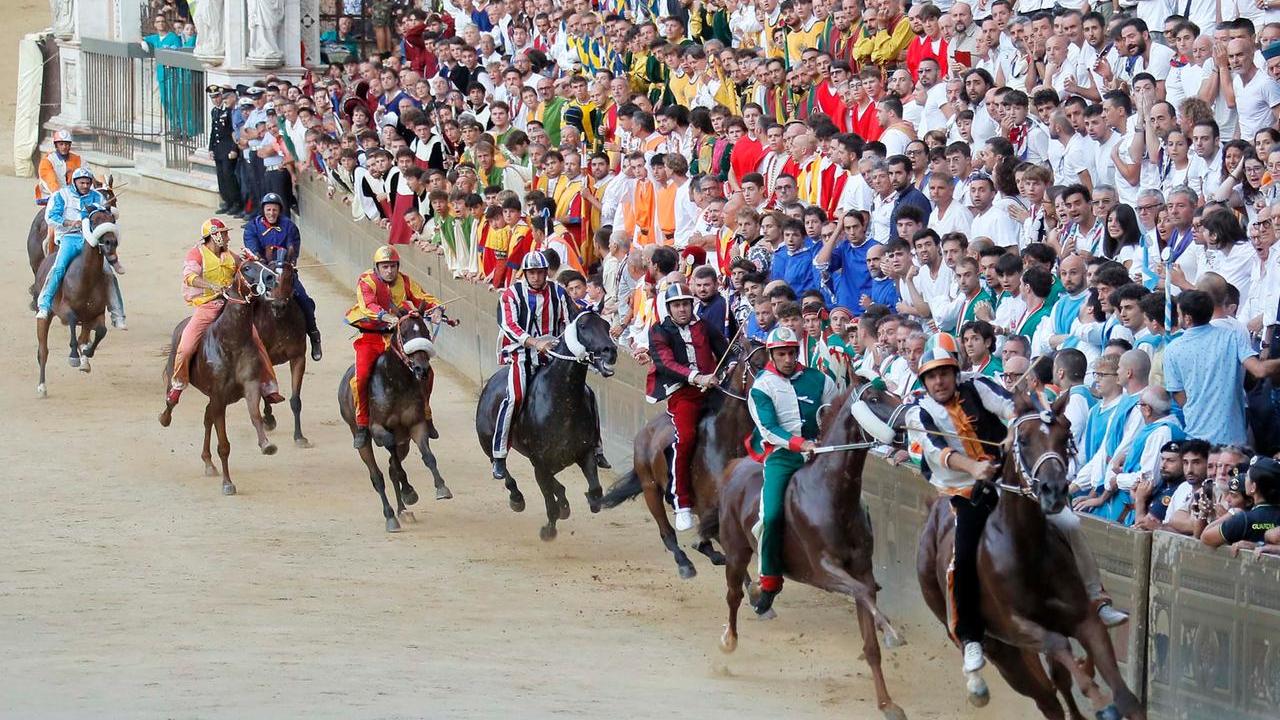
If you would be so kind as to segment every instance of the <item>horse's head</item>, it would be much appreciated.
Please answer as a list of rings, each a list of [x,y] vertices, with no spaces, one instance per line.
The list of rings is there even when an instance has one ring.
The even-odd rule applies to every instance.
[[[274,303],[286,303],[292,300],[294,278],[296,277],[296,270],[293,264],[286,259],[286,254],[284,248],[278,248],[266,258],[252,260],[244,264],[245,277],[254,287],[254,295],[267,298]]]
[[[768,354],[763,343],[751,339],[742,346],[738,355],[722,386],[726,388],[735,396],[745,398],[754,384],[755,379],[768,363]]]
[[[82,234],[88,244],[97,248],[110,263],[114,264],[118,262],[117,254],[119,246],[119,232],[114,215],[107,207],[97,204],[87,207],[82,223]]]
[[[895,395],[889,392],[881,381],[861,382],[853,387],[849,397],[849,409],[846,415],[846,422],[851,420],[857,423],[864,439],[890,445],[902,444],[905,427],[903,412],[907,406]]]
[[[433,337],[433,327],[425,312],[420,309],[402,315],[396,322],[392,342],[392,347],[396,354],[412,372],[415,378],[420,381],[425,380],[431,368],[431,361],[436,355]]]
[[[1064,413],[1068,396],[1063,395],[1049,408],[1044,407],[1037,397],[1021,389],[1014,394],[1016,416],[1009,428],[1009,447],[1004,470],[1005,482],[1038,499],[1042,510],[1047,514],[1053,514],[1063,510],[1069,500],[1068,459],[1073,455],[1071,427]]]
[[[575,315],[570,321],[563,335],[564,346],[577,361],[587,365],[604,377],[612,377],[617,359],[617,346],[610,334],[610,324],[593,310],[583,310]]]
[[[118,196],[114,186],[114,178],[112,174],[108,173],[103,177],[95,178],[94,187],[104,198],[106,206],[110,208],[115,208],[118,204]]]

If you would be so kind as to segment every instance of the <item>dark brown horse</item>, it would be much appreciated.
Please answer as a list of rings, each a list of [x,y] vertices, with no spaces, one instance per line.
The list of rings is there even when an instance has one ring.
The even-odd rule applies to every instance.
[[[229,475],[230,444],[226,428],[226,408],[242,399],[246,401],[251,422],[256,432],[261,453],[272,456],[277,449],[266,436],[260,411],[261,383],[264,372],[261,358],[253,338],[253,313],[252,304],[257,288],[246,279],[243,265],[236,273],[233,284],[222,293],[225,303],[217,318],[210,324],[190,362],[190,383],[208,397],[204,415],[204,438],[201,456],[207,477],[218,476],[218,471],[212,463],[211,438],[215,427],[218,435],[217,453],[220,458],[223,495],[234,495],[237,489]],[[166,391],[173,373],[176,351],[183,331],[191,318],[186,318],[175,326],[164,372]],[[161,425],[167,427],[171,421],[173,405],[167,405],[160,417]]]
[[[418,494],[409,482],[402,463],[409,450],[410,441],[417,444],[424,463],[433,476],[437,500],[451,499],[452,495],[438,469],[437,461],[430,447],[429,422],[427,414],[433,371],[430,360],[435,356],[433,325],[428,316],[434,308],[425,306],[402,316],[388,330],[391,336],[390,346],[376,361],[368,381],[370,432],[374,442],[389,452],[389,469],[398,507],[393,511],[386,495],[384,477],[377,464],[372,445],[366,442],[358,451],[369,472],[371,483],[381,499],[387,532],[397,532],[402,528],[397,517],[413,522],[414,516],[405,507],[417,503]],[[343,376],[338,389],[338,399],[341,416],[356,435],[355,410],[351,386],[354,369],[353,364]]]
[[[40,266],[47,253],[48,226],[45,216],[45,209],[42,205],[33,218],[29,228],[27,243],[27,249],[30,267],[34,275],[38,275]],[[102,194],[109,209],[117,206],[118,197],[114,189],[114,180],[112,175],[108,175],[104,184],[95,182],[94,188]]]
[[[54,298],[52,311],[69,329],[69,364],[87,373],[91,370],[90,360],[107,333],[105,318],[111,282],[104,268],[104,261],[115,262],[119,243],[118,233],[112,213],[100,209],[87,217],[90,229],[82,252],[70,264]],[[37,326],[39,381],[36,393],[41,397],[47,396],[46,367],[48,356],[48,336],[52,317],[36,320]],[[56,255],[43,258],[30,289],[34,306],[55,261]],[[89,337],[91,330],[94,335],[91,343]]]
[[[707,400],[707,407],[698,425],[698,437],[692,468],[694,512],[699,519],[718,517],[720,485],[728,462],[746,456],[745,440],[754,426],[745,400],[757,373],[768,359],[762,345],[754,344],[744,348],[738,363],[731,368],[727,379]],[[681,578],[688,579],[696,576],[696,569],[680,545],[667,513],[665,498],[669,477],[669,449],[674,441],[674,428],[666,413],[653,417],[633,440],[633,468],[609,489],[602,501],[605,508],[613,508],[643,492],[646,504],[657,525],[662,543],[673,555]],[[702,526],[700,522],[700,538],[693,548],[710,558],[714,565],[724,565],[724,557],[713,545],[714,537],[701,534]]]
[[[1066,538],[1050,524],[1045,515],[1063,511],[1067,501],[1071,430],[1062,410],[1064,397],[1047,413],[1024,392],[1015,394],[1016,419],[1010,425],[1008,447],[1002,470],[999,500],[983,531],[977,562],[983,617],[987,627],[984,651],[1015,690],[1032,698],[1046,718],[1065,717],[1055,692],[1064,693],[1073,718],[1080,716],[1070,692],[1073,678],[1101,718],[1145,718],[1145,713],[1121,676],[1109,635],[1093,608]],[[917,558],[917,572],[924,599],[937,618],[947,626],[948,568],[953,552],[954,522],[950,502],[934,502],[921,537]],[[1091,674],[1075,661],[1068,638],[1077,639],[1113,693],[1114,704],[1109,706]],[[985,705],[990,695],[979,672],[967,677],[971,704]],[[1046,672],[1041,655],[1050,662],[1051,674]]]
[[[293,298],[293,288],[296,275],[296,266],[285,259],[282,250],[280,256],[252,264],[245,270],[250,281],[259,284],[264,292],[255,299],[253,321],[273,365],[289,364],[291,380],[289,403],[294,419],[293,441],[298,448],[312,448],[310,441],[303,435],[301,427],[301,391],[308,357],[306,324],[302,309]],[[275,429],[276,421],[270,404],[263,402],[263,421],[268,432]]]
[[[820,446],[854,445],[844,451],[819,455],[794,475],[786,492],[783,555],[787,578],[854,599],[862,638],[864,655],[872,673],[878,706],[889,720],[901,720],[906,716],[890,697],[883,675],[877,629],[884,632],[886,645],[894,647],[904,642],[876,605],[877,586],[872,566],[873,538],[869,516],[861,503],[862,473],[867,451],[872,444],[855,418],[854,409],[858,403],[873,403],[884,408],[894,404],[880,388],[865,385],[843,392],[824,415]],[[756,547],[753,527],[757,522],[763,478],[762,465],[746,458],[730,464],[720,496],[719,535],[726,559],[728,623],[721,640],[722,651],[734,652],[738,641],[738,612],[748,580],[748,566]]]

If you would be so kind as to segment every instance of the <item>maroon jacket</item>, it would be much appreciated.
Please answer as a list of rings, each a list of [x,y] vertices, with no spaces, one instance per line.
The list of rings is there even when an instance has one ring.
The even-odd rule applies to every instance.
[[[692,371],[687,347],[676,324],[668,317],[658,324],[651,327],[649,333],[649,350],[652,362],[647,375],[646,393],[651,403],[664,400],[681,387],[687,386],[689,376]],[[689,326],[698,372],[702,374],[710,374],[728,349],[728,342],[718,330],[695,318]]]

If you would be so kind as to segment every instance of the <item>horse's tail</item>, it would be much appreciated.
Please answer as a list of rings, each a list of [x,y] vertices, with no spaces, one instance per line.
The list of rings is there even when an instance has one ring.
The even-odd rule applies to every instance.
[[[602,499],[603,507],[610,509],[617,507],[626,501],[631,500],[640,495],[643,491],[642,482],[634,469],[624,474],[621,478],[610,487]]]

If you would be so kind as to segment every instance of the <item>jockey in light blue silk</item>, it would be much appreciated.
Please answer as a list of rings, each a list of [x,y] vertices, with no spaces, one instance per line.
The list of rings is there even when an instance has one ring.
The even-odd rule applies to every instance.
[[[71,262],[83,252],[85,242],[83,222],[95,210],[105,210],[108,206],[106,198],[98,190],[93,189],[94,177],[89,170],[82,168],[73,172],[71,184],[60,189],[52,195],[47,205],[45,214],[47,223],[53,230],[58,248],[54,263],[48,274],[37,301],[37,319],[43,319],[48,317],[52,309],[53,301]],[[122,268],[112,267],[104,262],[104,269],[111,281],[111,291],[108,296],[113,323],[117,328],[124,329],[123,303],[115,273],[124,272]]]

